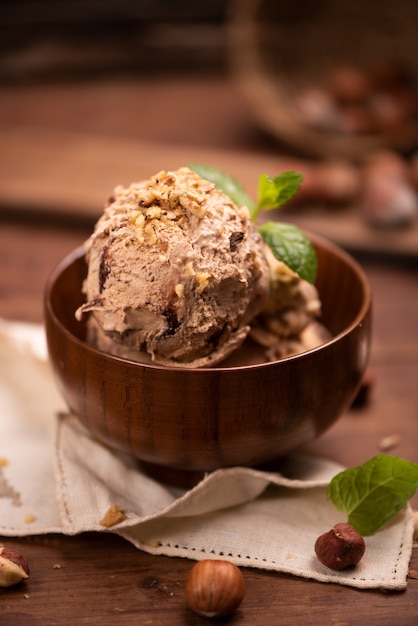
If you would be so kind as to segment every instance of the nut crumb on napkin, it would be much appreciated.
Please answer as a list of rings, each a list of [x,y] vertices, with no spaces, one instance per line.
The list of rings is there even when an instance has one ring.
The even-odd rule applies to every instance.
[[[112,505],[106,512],[104,516],[99,523],[103,526],[109,528],[125,520],[125,515],[121,508],[116,505]]]

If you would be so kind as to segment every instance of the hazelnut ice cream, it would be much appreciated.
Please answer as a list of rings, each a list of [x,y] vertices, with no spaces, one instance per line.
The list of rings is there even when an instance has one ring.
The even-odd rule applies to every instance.
[[[130,359],[177,367],[211,367],[223,361],[238,349],[249,335],[264,348],[266,361],[314,347],[325,339],[315,320],[321,309],[316,289],[275,258],[256,229],[245,206],[239,207],[212,183],[204,179],[187,167],[174,171],[162,171],[146,181],[116,188],[86,245],[88,272],[83,288],[87,301],[75,312],[78,319],[87,314],[88,341],[101,350]]]
[[[263,309],[269,295],[269,269],[265,258],[263,241],[251,222],[246,208],[237,206],[211,183],[203,179],[186,167],[173,172],[160,172],[147,181],[134,184],[127,188],[117,187],[86,246],[88,274],[83,288],[88,301],[77,311],[77,317],[90,311],[89,340],[101,349],[141,360],[149,359],[158,364],[188,367],[212,366],[225,358],[241,344],[249,333],[251,320]]]
[[[250,333],[251,338],[265,348],[265,360],[274,360],[302,352],[314,348],[330,338],[330,334],[327,330],[318,320],[321,314],[321,302],[316,287],[307,281],[302,279],[283,262],[275,258],[270,248],[266,244],[265,255],[269,266],[270,276],[270,287],[268,300],[259,315],[253,320]]]

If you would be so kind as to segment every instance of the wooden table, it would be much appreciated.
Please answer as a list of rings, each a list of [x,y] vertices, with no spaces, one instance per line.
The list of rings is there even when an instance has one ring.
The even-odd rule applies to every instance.
[[[8,87],[4,89],[0,113],[4,140],[17,147],[15,153],[9,152],[9,177],[0,185],[0,316],[9,319],[42,322],[42,292],[46,277],[57,261],[86,238],[109,190],[119,181],[121,164],[134,174],[136,156],[141,177],[148,162],[139,149],[143,139],[164,141],[166,145],[153,144],[149,165],[159,158],[164,168],[164,156],[183,158],[189,151],[211,159],[217,156],[225,166],[236,167],[238,154],[244,168],[254,161],[257,167],[276,157],[270,140],[265,140],[253,129],[248,113],[227,78],[189,79],[183,79],[183,93],[173,89],[173,79],[148,83],[126,80],[113,83]],[[38,626],[72,624],[196,625],[208,623],[185,608],[183,586],[192,562],[182,559],[151,556],[136,550],[128,542],[111,535],[88,534],[72,537],[53,535],[0,541],[23,552],[31,563],[31,578],[24,585],[0,590],[1,624]],[[351,467],[379,453],[379,442],[386,436],[399,435],[399,444],[390,452],[418,463],[418,270],[416,258],[378,255],[355,250],[371,281],[374,293],[374,333],[371,360],[374,381],[368,405],[344,415],[335,426],[308,449]],[[405,593],[383,593],[314,582],[279,574],[244,569],[247,591],[243,605],[229,623],[253,626],[270,624],[388,625],[405,626],[418,624],[418,581],[410,578]],[[188,100],[182,108],[184,94],[199,93],[198,113]],[[110,106],[126,104],[125,115],[119,110],[109,110],[103,95],[111,96]],[[89,159],[80,166],[80,146],[88,143]],[[171,99],[151,107],[152,96],[170,95]],[[418,570],[418,551],[414,550],[410,568]],[[21,189],[10,184],[13,178],[21,181]],[[418,509],[417,496],[411,503]],[[104,160],[104,146],[110,149]],[[146,103],[139,95],[146,92]],[[3,150],[2,163],[8,161]]]

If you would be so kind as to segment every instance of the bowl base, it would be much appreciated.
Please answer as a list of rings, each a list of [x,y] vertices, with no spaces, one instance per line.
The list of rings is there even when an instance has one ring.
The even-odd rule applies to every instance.
[[[169,467],[138,460],[138,465],[141,471],[149,477],[161,483],[167,484],[172,487],[176,487],[190,489],[197,485],[209,472],[202,470],[187,470]]]

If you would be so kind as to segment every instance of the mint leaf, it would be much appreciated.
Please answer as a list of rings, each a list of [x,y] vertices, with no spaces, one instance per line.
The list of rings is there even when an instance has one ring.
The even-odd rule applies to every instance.
[[[348,523],[355,527],[361,535],[371,535],[401,510],[415,493],[418,487],[418,465],[400,458],[388,455],[377,455],[362,465],[355,468],[348,469],[336,475],[331,481],[328,488],[328,497],[338,509],[348,514]]]
[[[239,182],[230,176],[212,167],[198,164],[191,164],[189,168],[206,180],[214,183],[216,187],[225,193],[239,207],[246,205],[250,212],[250,216],[254,212],[255,204]]]
[[[272,178],[265,174],[263,174],[259,177],[257,211],[261,209],[266,210],[274,209],[282,205],[291,199],[296,194],[300,187],[303,179],[303,175],[292,171],[282,173],[276,177]]]
[[[275,257],[279,260],[283,262],[301,277],[311,283],[314,283],[317,271],[317,259],[315,250],[306,235],[297,227],[291,224],[280,222],[266,222],[258,229],[264,240],[271,249]]]

